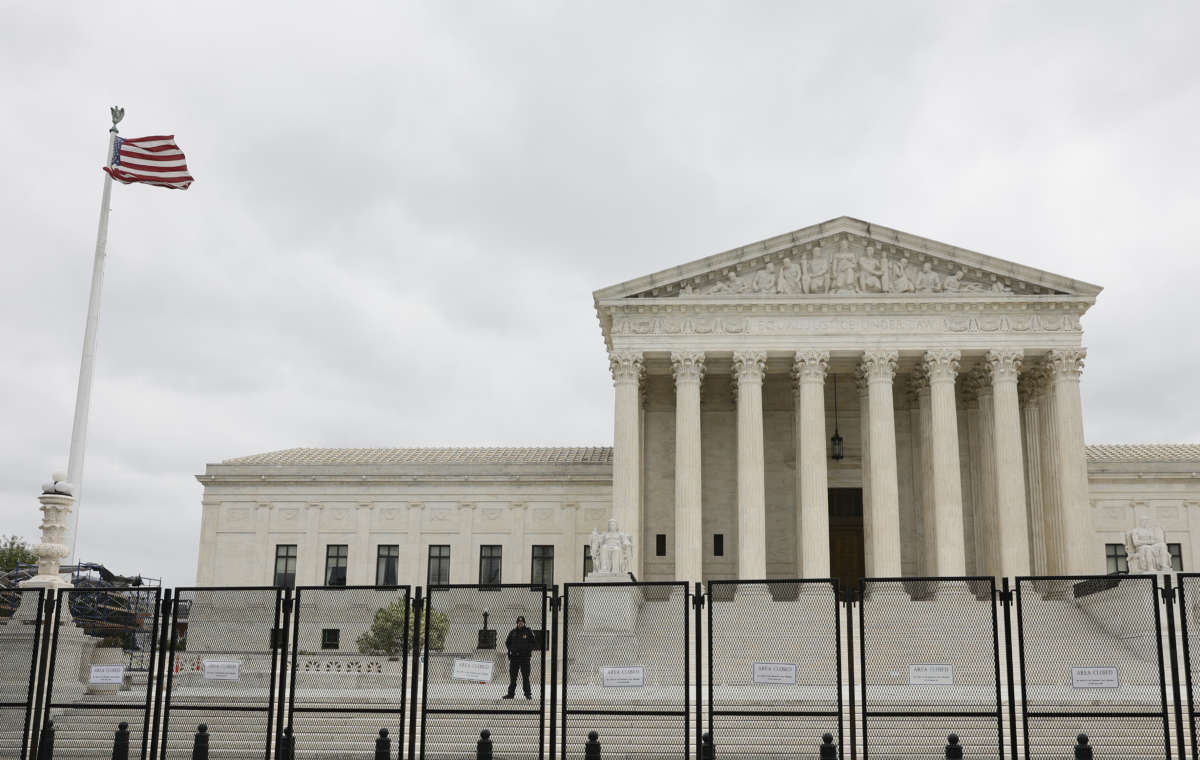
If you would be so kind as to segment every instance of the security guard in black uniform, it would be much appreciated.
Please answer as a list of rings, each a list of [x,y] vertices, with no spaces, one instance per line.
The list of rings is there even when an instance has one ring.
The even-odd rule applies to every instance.
[[[526,699],[532,699],[532,695],[530,683],[530,666],[532,653],[536,647],[537,640],[533,631],[527,627],[523,616],[518,616],[515,628],[507,635],[506,644],[509,660],[510,683],[504,699],[511,699],[515,697],[517,673],[521,673],[524,692]]]

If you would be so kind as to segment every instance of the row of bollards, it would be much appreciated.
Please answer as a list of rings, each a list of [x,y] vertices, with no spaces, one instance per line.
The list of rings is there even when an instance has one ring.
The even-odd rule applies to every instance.
[[[127,722],[121,722],[114,736],[111,760],[129,760],[130,733]],[[199,724],[193,739],[192,760],[209,760],[209,736],[207,724]],[[36,760],[52,760],[55,734],[53,721],[48,721],[40,735]],[[291,726],[283,730],[276,752],[276,760],[295,760],[295,737]],[[375,745],[374,760],[391,760],[391,741],[387,728],[380,728]],[[824,733],[818,753],[819,760],[837,760],[840,752],[831,733]],[[486,729],[481,732],[476,751],[476,760],[493,760],[493,744],[490,731]],[[584,749],[584,760],[602,760],[599,733],[593,730],[589,732]],[[948,760],[962,760],[965,751],[957,735],[950,733],[944,749],[944,757]],[[1093,760],[1093,749],[1086,734],[1080,733],[1074,748],[1074,760]],[[712,733],[706,732],[702,736],[701,760],[715,760],[716,754]]]

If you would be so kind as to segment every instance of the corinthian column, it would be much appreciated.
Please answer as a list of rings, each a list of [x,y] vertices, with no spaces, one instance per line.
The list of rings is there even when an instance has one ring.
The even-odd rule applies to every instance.
[[[977,501],[976,526],[976,573],[980,575],[1000,575],[997,545],[999,532],[997,519],[996,466],[994,422],[995,407],[989,369],[986,364],[975,368],[972,380],[978,404],[978,419],[976,449],[973,453],[978,457],[980,494]]]
[[[961,356],[959,350],[930,350],[924,355],[923,366],[930,387],[930,414],[933,481],[931,487],[933,506],[937,574],[943,576],[963,576],[966,571],[957,411],[955,383]]]
[[[870,445],[869,383],[865,367],[860,364],[856,369],[855,375],[860,421],[859,433],[862,480],[863,524],[866,577],[877,577],[874,567],[875,546],[873,529],[872,498],[869,475],[870,469]]]
[[[830,574],[828,494],[828,482],[825,438],[824,383],[828,367],[829,352],[808,351],[796,353],[792,374],[795,394],[797,529],[797,567],[804,578],[827,578]]]
[[[1079,349],[1049,351],[1047,359],[1050,372],[1056,437],[1054,451],[1058,476],[1059,501],[1065,544],[1065,569],[1070,574],[1088,574],[1097,572],[1099,563],[1092,525],[1085,455],[1079,380],[1087,351]]]
[[[1045,523],[1042,494],[1040,439],[1040,428],[1038,398],[1041,393],[1042,379],[1039,372],[1024,372],[1018,380],[1018,399],[1021,407],[1025,470],[1026,492],[1032,574],[1037,575],[1047,575],[1047,568],[1044,527]]]
[[[640,572],[641,564],[642,541],[640,505],[641,477],[639,418],[640,408],[639,386],[644,372],[642,352],[611,352],[610,367],[614,381],[615,393],[612,503],[612,518],[616,520],[619,528],[633,535],[632,562],[635,572]]]
[[[762,399],[762,383],[765,372],[766,352],[736,352],[733,356],[733,368],[736,376],[737,398],[737,431],[738,556],[739,579],[765,579],[766,573],[765,474]]]
[[[870,466],[867,475],[870,482],[873,549],[873,573],[880,577],[899,577],[902,573],[900,528],[893,390],[893,380],[898,360],[898,352],[886,350],[871,350],[864,354],[862,364],[869,388],[869,448]]]
[[[1030,563],[1023,458],[1017,385],[1023,354],[1019,349],[990,350],[985,357],[992,378],[994,454],[995,458],[998,575],[1005,576],[1027,575],[1030,571]]]
[[[700,392],[705,369],[705,357],[703,352],[693,353],[673,353],[671,357],[676,387],[675,466],[675,579],[682,581],[702,581],[703,560],[701,476],[701,437]]]

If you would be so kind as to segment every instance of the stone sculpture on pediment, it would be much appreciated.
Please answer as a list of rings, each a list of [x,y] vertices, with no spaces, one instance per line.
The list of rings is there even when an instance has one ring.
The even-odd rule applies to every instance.
[[[778,292],[787,295],[792,295],[805,293],[803,264],[799,265],[790,258],[785,258],[782,262],[779,274],[778,285]]]
[[[898,263],[893,261],[888,291],[895,293],[910,293],[915,292],[915,284],[909,273],[909,266],[907,257],[902,257]]]
[[[917,292],[922,293],[935,293],[942,289],[943,284],[940,275],[932,269],[932,263],[925,262],[915,284]]]
[[[733,271],[726,272],[726,279],[719,281],[710,288],[707,292],[712,295],[725,294],[742,294],[747,292],[749,288],[749,283],[740,277]]]
[[[764,268],[755,273],[751,282],[751,292],[758,294],[773,294],[777,292],[777,284],[774,264],[768,263]]]
[[[884,281],[886,277],[886,265],[876,258],[872,247],[868,246],[862,256],[858,259],[859,271],[859,291],[866,293],[876,293],[884,291]]]
[[[823,294],[828,292],[830,283],[830,264],[819,245],[801,261],[802,277],[802,291],[807,294]]]
[[[833,276],[834,282],[832,292],[837,293],[858,293],[858,260],[855,254],[848,249],[848,241],[841,240],[839,251],[833,256]]]

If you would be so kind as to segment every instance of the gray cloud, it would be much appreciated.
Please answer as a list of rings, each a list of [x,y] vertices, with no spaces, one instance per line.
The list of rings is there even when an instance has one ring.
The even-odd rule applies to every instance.
[[[611,390],[590,290],[838,215],[848,214],[1107,286],[1085,324],[1090,355],[1083,385],[1088,440],[1095,442],[1199,441],[1200,417],[1191,412],[1200,357],[1190,326],[1200,320],[1196,170],[1200,147],[1200,55],[1187,37],[1200,21],[1195,5],[893,3],[826,9],[766,4],[462,3],[416,5],[354,4],[331,16],[325,4],[207,6],[202,10],[28,4],[8,10],[0,32],[6,115],[0,127],[9,155],[0,194],[6,237],[0,273],[0,531],[36,536],[38,486],[52,469],[65,467],[99,193],[107,105],[126,105],[125,135],[175,132],[198,182],[187,194],[116,187],[81,525],[80,556],[184,584],[193,578],[201,488],[192,478],[208,461],[294,445],[603,444],[611,440]],[[123,45],[132,26],[147,44]]]

